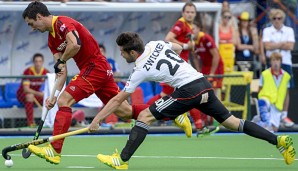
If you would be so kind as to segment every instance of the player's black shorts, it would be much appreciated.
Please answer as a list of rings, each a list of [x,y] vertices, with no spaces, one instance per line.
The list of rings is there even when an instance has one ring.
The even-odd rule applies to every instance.
[[[197,80],[191,82],[181,87],[176,89],[173,93],[168,96],[165,96],[155,102],[149,108],[151,112],[157,120],[162,120],[160,119],[167,118],[174,119],[181,114],[185,113],[193,108],[195,108],[208,115],[213,117],[215,119],[220,123],[221,123],[231,116],[230,112],[224,106],[215,95],[211,85],[207,80],[207,79],[203,77]]]

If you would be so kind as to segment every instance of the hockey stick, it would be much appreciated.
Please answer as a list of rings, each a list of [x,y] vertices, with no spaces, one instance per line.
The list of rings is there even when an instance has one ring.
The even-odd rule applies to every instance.
[[[35,133],[33,140],[37,140],[43,127],[45,119],[46,119],[47,115],[49,110],[47,108],[45,114],[43,117],[42,117],[38,125],[37,131]],[[57,88],[58,82],[60,79],[58,78],[55,82],[54,86],[50,95],[50,99],[49,99],[51,102],[53,98],[56,90]],[[23,158],[25,158],[26,159],[30,157],[31,153],[27,148],[25,148],[22,150],[22,154]]]
[[[27,148],[30,145],[38,145],[43,144],[47,142],[51,142],[57,140],[65,138],[69,136],[71,136],[88,132],[88,128],[84,128],[82,129],[77,130],[70,132],[69,132],[62,134],[54,136],[51,136],[47,138],[41,139],[33,140],[29,142],[24,143],[20,143],[13,145],[5,147],[2,151],[2,155],[6,160],[10,160],[11,158],[11,156],[6,153],[13,151]]]

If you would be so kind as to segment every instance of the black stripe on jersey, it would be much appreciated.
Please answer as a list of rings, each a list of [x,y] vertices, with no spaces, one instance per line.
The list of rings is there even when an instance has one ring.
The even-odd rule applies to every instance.
[[[79,38],[75,32],[74,29],[72,32],[76,38],[78,46],[79,45],[81,45],[81,42]]]

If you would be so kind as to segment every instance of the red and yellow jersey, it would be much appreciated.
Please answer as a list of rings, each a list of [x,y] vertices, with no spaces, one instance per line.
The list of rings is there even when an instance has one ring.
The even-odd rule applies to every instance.
[[[188,43],[189,39],[190,40],[192,32],[192,25],[187,22],[182,16],[179,20],[178,19],[172,28],[171,27],[171,32],[172,32],[176,35],[176,39],[181,42],[184,43]],[[184,59],[186,61],[188,61],[189,55],[189,50],[182,50],[181,54],[180,52],[180,57]]]
[[[201,32],[197,35],[198,37],[195,42],[196,50],[195,49],[196,54],[200,56],[200,60],[202,63],[202,73],[205,74],[209,74],[211,69],[213,56],[212,55],[210,52],[211,49],[215,48],[217,49],[216,45],[213,38],[209,35],[203,32]],[[221,56],[220,56],[220,60],[218,66],[218,68],[223,68],[223,62]],[[222,73],[218,73],[217,71],[217,74],[224,74]],[[217,54],[221,55],[219,53]]]
[[[38,91],[40,90],[42,84],[44,83],[45,79],[43,78],[23,78],[22,81],[22,83],[18,90],[18,93],[23,93],[24,91],[23,86],[26,85],[30,87],[32,89]],[[50,72],[47,69],[43,68],[41,69],[39,73],[37,73],[34,67],[35,66],[32,66],[28,68],[23,72],[24,77],[25,76],[40,76],[45,75]]]
[[[105,57],[101,54],[98,44],[96,40],[92,35],[82,24],[75,20],[69,17],[63,16],[54,16],[52,22],[53,32],[49,32],[48,39],[48,45],[52,53],[55,54],[59,52],[63,53],[64,52],[67,45],[66,38],[67,33],[74,31],[78,31],[78,36],[81,42],[81,47],[77,54],[73,57],[73,58],[77,65],[80,70],[87,68],[90,63],[97,64],[102,64],[106,65],[107,61]]]

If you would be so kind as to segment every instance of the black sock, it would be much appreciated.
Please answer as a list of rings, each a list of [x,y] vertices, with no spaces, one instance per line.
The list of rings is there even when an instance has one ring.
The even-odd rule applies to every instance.
[[[135,126],[132,129],[130,133],[129,138],[127,142],[125,147],[124,148],[121,153],[121,160],[125,162],[129,160],[134,153],[144,140],[148,132],[149,126],[143,122],[137,121]]]
[[[243,131],[246,134],[259,139],[265,140],[274,145],[277,145],[277,135],[274,134],[262,127],[252,122],[245,120],[243,123],[243,120],[241,120],[239,128],[239,131]]]

